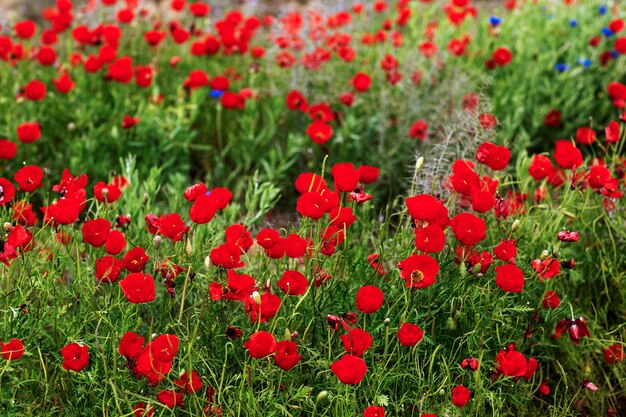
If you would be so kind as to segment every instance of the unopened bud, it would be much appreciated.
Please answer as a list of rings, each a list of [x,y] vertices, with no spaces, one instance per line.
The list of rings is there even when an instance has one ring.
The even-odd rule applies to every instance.
[[[258,291],[254,291],[251,296],[256,304],[260,306],[261,304],[261,296],[259,292]]]
[[[3,226],[5,230],[6,231],[10,231],[12,228],[12,224],[9,222],[5,222]]]
[[[76,129],[76,124],[74,122],[70,122],[68,125],[68,131],[72,131]]]
[[[162,239],[160,235],[155,235],[153,239],[153,243],[156,248],[158,248],[160,247],[162,243]]]
[[[390,318],[385,318],[383,322],[386,326],[387,325],[390,323]]]
[[[550,254],[549,254],[548,250],[543,250],[540,256],[540,259],[543,260],[544,260],[549,257]]]
[[[212,263],[211,262],[210,256],[206,256],[205,261],[204,259],[204,264],[206,268],[209,268],[210,267]]]
[[[519,219],[517,219],[513,222],[511,230],[514,231],[518,229],[520,224],[520,223]]]
[[[143,198],[143,204],[146,205],[148,203],[149,199],[149,195],[146,193],[144,193]]]
[[[424,162],[424,157],[420,156],[416,161],[415,167],[415,171],[419,170],[422,166]]]
[[[324,400],[328,397],[328,391],[324,390],[318,393],[316,400],[318,402]]]

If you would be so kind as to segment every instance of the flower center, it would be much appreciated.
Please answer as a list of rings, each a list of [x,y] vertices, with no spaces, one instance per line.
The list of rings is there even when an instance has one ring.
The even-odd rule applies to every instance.
[[[413,284],[419,284],[424,278],[424,274],[422,271],[418,270],[413,270],[410,275],[412,283]]]

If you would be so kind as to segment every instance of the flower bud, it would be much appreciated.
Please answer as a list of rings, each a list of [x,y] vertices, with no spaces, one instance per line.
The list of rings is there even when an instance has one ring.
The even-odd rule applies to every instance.
[[[543,250],[540,256],[540,259],[543,260],[544,260],[549,257],[550,254],[549,254],[548,250]]]
[[[324,390],[322,391],[320,391],[317,396],[316,399],[317,402],[324,400],[328,397],[328,391]]]
[[[256,304],[260,306],[261,304],[261,296],[259,292],[258,291],[254,291],[251,296]]]
[[[12,224],[9,222],[5,222],[3,226],[5,230],[6,231],[10,231],[12,228]]]
[[[210,256],[206,256],[205,261],[204,259],[204,264],[206,268],[209,268],[211,265],[211,261]]]
[[[520,224],[520,223],[519,219],[517,219],[513,222],[511,230],[514,231],[518,229]]]
[[[154,246],[158,249],[161,245],[162,243],[162,239],[160,235],[155,235],[153,238],[153,242]]]
[[[422,166],[424,162],[424,157],[420,156],[416,161],[415,167],[415,171],[418,171]]]

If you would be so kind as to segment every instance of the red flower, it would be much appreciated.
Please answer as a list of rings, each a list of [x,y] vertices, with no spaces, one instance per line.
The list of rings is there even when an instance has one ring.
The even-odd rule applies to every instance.
[[[228,269],[233,269],[240,268],[244,266],[244,262],[240,259],[242,254],[241,249],[237,246],[231,243],[225,243],[214,249],[210,252],[209,256],[211,261],[213,265],[222,267]]]
[[[121,57],[109,65],[108,70],[108,77],[112,80],[121,83],[129,83],[132,79],[134,75],[133,63],[131,57]]]
[[[409,137],[412,139],[418,139],[423,142],[427,137],[428,131],[428,124],[422,120],[418,120],[411,125],[409,131]]]
[[[152,341],[148,343],[136,360],[136,373],[145,377],[150,385],[155,386],[160,382],[171,369],[173,361],[178,352],[179,339],[175,335],[167,334],[159,336]]]
[[[307,128],[306,132],[310,139],[315,143],[322,145],[326,143],[331,137],[333,133],[332,127],[322,121],[317,120],[311,123]]]
[[[611,121],[607,127],[605,129],[605,135],[607,143],[617,143],[620,139],[620,126],[618,122],[616,121]]]
[[[483,219],[469,213],[460,213],[451,220],[451,227],[457,239],[466,246],[471,246],[485,239],[486,235],[486,224]]]
[[[126,245],[126,240],[124,234],[118,230],[111,230],[105,244],[105,253],[112,255],[117,255],[123,251]]]
[[[439,265],[435,259],[428,255],[422,255],[414,254],[398,263],[401,277],[406,281],[406,288],[415,288],[422,289],[427,287],[436,282],[436,276],[440,269]]]
[[[442,251],[445,246],[446,237],[441,227],[435,224],[431,224],[423,228],[417,228],[414,230],[415,236],[415,246],[417,250],[428,253],[433,253]]]
[[[0,178],[0,207],[4,206],[6,203],[10,202],[15,194],[15,188],[11,181],[4,178]]]
[[[488,166],[494,170],[504,170],[510,161],[510,150],[504,146],[498,146],[488,142],[484,142],[479,147],[476,154],[476,159],[481,163]]]
[[[549,279],[554,277],[560,274],[560,262],[554,258],[550,257],[543,260],[536,259],[532,261],[531,265],[538,275],[540,280]]]
[[[286,104],[289,110],[299,110],[304,112],[308,110],[308,104],[306,99],[302,93],[298,90],[292,90],[287,94],[286,99]]]
[[[471,391],[462,385],[458,385],[452,389],[452,402],[455,406],[460,407],[465,406],[470,399]]]
[[[219,208],[219,202],[216,198],[212,198],[210,195],[202,194],[195,199],[193,204],[189,211],[190,218],[194,223],[199,224],[205,224],[211,221],[214,216]]]
[[[542,304],[545,309],[553,309],[557,308],[560,304],[560,300],[558,295],[555,291],[547,290],[542,301]]]
[[[512,54],[508,48],[503,47],[499,47],[493,52],[492,59],[494,60],[495,64],[501,66],[505,66],[509,64],[512,58]]]
[[[244,345],[248,350],[248,353],[254,358],[260,359],[275,353],[277,346],[274,336],[270,333],[266,331],[258,331],[251,335],[249,341],[245,342]]]
[[[354,191],[358,184],[360,177],[360,171],[354,168],[353,163],[337,163],[332,167],[331,172],[334,182],[335,190],[339,192],[350,192]]]
[[[576,135],[576,142],[582,145],[589,145],[596,141],[596,132],[592,129],[587,127],[583,127],[578,129]]]
[[[140,337],[140,336],[133,332],[126,332],[120,341],[118,349],[118,353],[128,359],[134,359],[138,357],[143,351],[143,346],[145,341],[144,337]]]
[[[370,76],[365,73],[360,72],[355,75],[351,81],[352,84],[355,90],[359,92],[363,92],[368,91],[371,85],[371,80]]]
[[[144,249],[140,247],[135,247],[127,252],[123,259],[124,267],[130,272],[141,272],[144,268],[149,258],[146,253]]]
[[[179,406],[181,407],[184,406],[184,398],[182,393],[179,393],[172,390],[163,390],[157,394],[157,400],[168,408],[173,408]]]
[[[409,215],[415,220],[425,221],[429,223],[434,223],[439,225],[442,229],[447,226],[448,220],[448,211],[441,201],[428,194],[422,194],[406,198],[405,203],[407,207]]]
[[[196,17],[203,17],[209,14],[210,10],[211,10],[209,5],[201,2],[193,2],[189,7],[190,12]]]
[[[185,225],[181,218],[179,214],[174,213],[167,215],[163,215],[160,217],[159,228],[159,233],[175,242],[180,241],[184,235],[189,231],[190,227]]]
[[[15,158],[17,151],[17,145],[14,143],[6,139],[0,139],[0,160],[10,160]]]
[[[524,286],[524,278],[523,271],[518,267],[514,265],[510,264],[499,266],[496,267],[496,285],[504,291],[507,292],[521,292]]]
[[[95,273],[97,279],[102,282],[110,283],[115,282],[119,279],[119,275],[123,267],[123,263],[115,257],[111,256],[105,256],[98,259],[97,258],[95,268],[96,268]]]
[[[626,354],[622,345],[618,343],[611,345],[607,348],[602,349],[605,359],[608,364],[615,364],[619,363],[626,358]]]
[[[301,355],[299,355],[296,343],[292,341],[280,341],[276,343],[276,352],[274,358],[277,364],[280,368],[284,370],[288,370],[294,367],[301,359]]]
[[[47,91],[46,85],[42,82],[38,80],[33,80],[23,87],[24,95],[28,100],[35,101],[40,101],[44,99],[46,95],[46,89]]]
[[[94,247],[100,247],[105,245],[107,239],[111,229],[111,226],[108,220],[100,218],[86,221],[82,228],[83,240]]]
[[[21,167],[14,175],[14,179],[18,184],[21,190],[28,192],[32,192],[36,190],[41,185],[41,181],[43,177],[43,172],[39,166],[33,165]]]
[[[122,129],[129,129],[133,128],[136,124],[140,122],[140,118],[127,115],[125,115],[122,120],[122,121],[121,125]]]
[[[305,276],[301,273],[297,271],[285,271],[283,274],[281,279],[277,282],[279,288],[289,295],[301,295],[305,293],[308,287],[308,281]]]
[[[358,357],[362,357],[365,351],[371,347],[373,339],[369,333],[364,330],[357,328],[353,328],[346,334],[341,335],[340,338],[347,353]]]
[[[17,127],[17,135],[20,142],[25,143],[32,143],[38,140],[41,136],[41,131],[38,122],[28,122],[24,123]]]
[[[63,369],[67,370],[71,370],[75,372],[79,372],[87,366],[89,362],[89,354],[87,345],[81,345],[75,342],[69,344],[65,346],[61,349],[61,353],[64,360],[62,365]]]
[[[341,357],[341,359],[331,364],[330,369],[338,378],[342,383],[355,385],[360,383],[364,377],[367,371],[367,367],[365,363],[362,359],[352,355],[346,354]]]
[[[35,35],[36,31],[36,25],[34,21],[30,20],[20,21],[15,23],[14,28],[13,28],[16,35],[22,39],[27,40],[31,38]]]
[[[202,388],[203,384],[201,380],[195,371],[191,370],[191,371],[183,373],[178,380],[174,380],[174,384],[179,387],[184,394],[192,393],[196,392]]]
[[[385,412],[383,407],[381,407],[374,405],[369,405],[364,411],[363,417],[383,417],[385,416]]]
[[[367,314],[372,314],[376,312],[382,305],[384,298],[384,294],[378,287],[371,285],[365,285],[359,289],[356,295],[356,308],[361,311]]]
[[[416,325],[412,323],[403,323],[398,330],[398,339],[401,345],[409,347],[415,345],[421,341],[425,333]]]
[[[558,166],[563,169],[574,169],[582,165],[583,161],[582,154],[569,140],[557,140],[554,153],[554,158]]]
[[[305,192],[298,198],[296,209],[302,216],[311,218],[317,220],[321,218],[326,212],[328,206],[327,201],[323,198],[321,194],[317,192]]]
[[[517,253],[517,249],[515,244],[515,240],[504,240],[494,248],[494,254],[500,260],[509,262],[514,261],[513,257],[515,257]]]
[[[250,318],[251,322],[265,322],[274,317],[278,311],[281,302],[279,296],[269,293],[265,293],[260,296],[260,304],[256,304],[258,303],[250,297],[246,302],[246,312],[250,314]]]
[[[156,295],[155,292],[155,282],[153,278],[150,274],[145,274],[138,272],[130,274],[119,283],[123,291],[125,296],[128,301],[135,304],[146,303],[154,300]]]
[[[103,182],[98,182],[94,187],[94,197],[99,201],[103,203],[112,203],[118,200],[121,196],[121,191],[119,187],[113,184],[106,184]]]
[[[20,339],[15,338],[6,343],[0,341],[0,354],[4,359],[8,361],[20,359],[24,353],[24,346]]]

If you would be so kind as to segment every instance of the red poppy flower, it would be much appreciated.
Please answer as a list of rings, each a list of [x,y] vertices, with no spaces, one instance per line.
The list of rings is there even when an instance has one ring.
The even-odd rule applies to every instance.
[[[409,215],[416,220],[425,221],[429,223],[436,223],[442,228],[446,226],[448,221],[448,211],[441,201],[428,194],[421,194],[415,196],[406,198],[405,203],[407,207]]]
[[[0,178],[0,208],[9,202],[10,202],[15,194],[15,188],[11,181],[4,178]]]
[[[119,279],[119,275],[123,267],[123,263],[115,257],[111,256],[105,256],[96,260],[95,269],[95,275],[97,279],[101,282],[111,283],[115,282]]]
[[[486,238],[486,224],[483,219],[469,213],[460,213],[451,220],[451,227],[457,239],[466,246],[473,246]]]
[[[71,370],[75,372],[79,372],[87,366],[89,362],[89,354],[87,345],[81,345],[75,342],[69,344],[65,346],[61,349],[61,353],[64,360],[62,365],[63,369],[67,370]]]
[[[378,287],[371,285],[366,285],[361,287],[358,291],[356,295],[356,308],[360,311],[367,314],[372,314],[376,312],[382,305],[384,298],[384,294]]]
[[[24,347],[22,341],[16,338],[10,340],[8,343],[0,342],[0,354],[4,359],[8,361],[20,359],[24,353]]]
[[[144,249],[140,247],[135,247],[127,252],[123,259],[124,267],[130,272],[141,272],[144,268],[149,258],[146,253]]]
[[[441,227],[435,224],[431,224],[423,228],[417,228],[414,230],[415,236],[415,246],[417,250],[427,253],[434,253],[442,251],[445,246],[446,237]]]
[[[591,145],[596,139],[596,132],[592,129],[587,127],[583,127],[578,129],[576,133],[576,140],[578,144],[585,145]]]
[[[429,286],[436,282],[436,276],[440,269],[439,265],[435,259],[428,255],[420,255],[414,254],[398,263],[401,277],[406,281],[406,288],[416,288],[421,289]]]
[[[27,40],[31,38],[35,35],[36,31],[36,25],[34,21],[30,20],[24,20],[16,23],[13,28],[16,35],[22,39]]]
[[[121,192],[120,188],[113,184],[106,184],[103,182],[98,182],[94,187],[94,197],[99,201],[103,203],[112,203],[118,200],[121,196]]]
[[[287,94],[286,99],[286,104],[289,110],[299,110],[305,112],[308,110],[308,104],[306,99],[302,93],[298,90],[292,90]]]
[[[175,242],[180,241],[185,234],[189,231],[190,227],[185,225],[181,218],[179,214],[173,213],[165,216],[165,214],[160,217],[159,228],[159,233]]]
[[[367,367],[365,363],[362,359],[352,355],[346,354],[341,357],[341,359],[331,364],[330,370],[338,377],[341,383],[355,385],[360,383],[364,377],[367,371]]]
[[[428,130],[428,124],[422,120],[418,120],[411,125],[409,131],[409,137],[412,139],[417,139],[423,142],[427,138]]]
[[[332,167],[331,172],[334,182],[335,190],[339,192],[352,192],[357,187],[360,177],[360,171],[354,168],[353,163],[337,163]]]
[[[32,143],[38,140],[41,136],[41,132],[40,127],[38,122],[28,122],[24,123],[17,127],[17,135],[20,142],[25,143]]]
[[[605,359],[608,364],[616,364],[622,362],[626,358],[626,354],[622,345],[618,343],[611,345],[607,348],[602,349]]]
[[[399,329],[397,334],[400,344],[407,347],[410,347],[415,345],[421,341],[425,333],[416,325],[412,323],[403,323]]]
[[[32,204],[28,203],[25,201],[16,201],[13,205],[13,219],[23,226],[32,226],[36,224],[37,218],[32,208]]]
[[[211,221],[214,216],[219,208],[219,203],[216,199],[211,197],[210,195],[202,194],[197,197],[194,202],[189,212],[190,218],[194,223],[199,224],[205,224]]]
[[[540,279],[540,280],[549,279],[554,277],[560,274],[560,263],[557,259],[550,257],[542,260],[538,259],[533,260],[531,264],[533,268],[537,273]]]
[[[14,143],[6,139],[0,139],[0,160],[10,160],[16,157],[17,150],[17,145]]]
[[[274,356],[276,363],[280,368],[284,370],[288,370],[294,367],[301,359],[301,355],[298,354],[298,349],[296,343],[292,341],[280,341],[276,343],[276,352]]]
[[[124,234],[118,230],[112,230],[109,234],[105,243],[105,253],[112,255],[117,255],[123,251],[126,245],[126,240]]]
[[[563,169],[574,169],[582,165],[583,161],[582,153],[569,140],[557,140],[554,153],[554,158],[558,166]]]
[[[305,293],[308,287],[308,281],[305,276],[301,273],[297,271],[285,271],[283,274],[281,279],[277,282],[278,286],[284,292],[289,295],[301,295]]]
[[[82,226],[83,241],[95,247],[100,247],[105,245],[107,239],[111,229],[111,226],[108,220],[100,218],[97,219],[89,220]]]
[[[318,120],[311,123],[307,128],[306,132],[310,139],[315,143],[322,145],[326,143],[331,137],[333,133],[332,127],[322,121]]]
[[[40,101],[44,99],[46,95],[46,84],[38,80],[33,80],[23,87],[24,95],[28,100],[35,101]]]
[[[244,266],[244,262],[240,259],[242,254],[240,248],[233,244],[229,243],[225,243],[214,249],[212,249],[209,255],[211,261],[213,265],[222,267],[228,269],[233,269],[240,268]]]
[[[340,338],[347,353],[358,357],[362,357],[365,351],[371,347],[373,339],[369,333],[361,329],[357,328],[354,328],[349,330],[347,334],[340,335]]]
[[[509,262],[513,260],[517,253],[517,249],[515,244],[515,240],[504,240],[494,248],[494,254],[500,260]]]
[[[195,371],[191,370],[182,374],[179,379],[174,381],[174,384],[185,394],[193,393],[198,391],[202,388],[203,384],[199,376]]]
[[[605,135],[607,143],[617,143],[620,139],[620,126],[618,122],[616,121],[611,121],[607,127],[605,129]]]
[[[364,92],[370,89],[371,83],[371,79],[369,75],[365,73],[359,72],[352,78],[351,82],[355,90],[359,92]]]
[[[529,174],[536,180],[541,180],[548,177],[555,169],[551,161],[547,156],[543,155],[534,155],[531,161],[529,168]]]
[[[196,17],[204,17],[208,15],[210,11],[211,10],[209,5],[198,1],[191,4],[189,7],[190,12]]]
[[[493,52],[492,59],[494,60],[495,64],[501,66],[505,66],[509,64],[512,58],[512,54],[510,50],[508,48],[504,47],[499,47]]]
[[[258,303],[251,297],[246,300],[246,312],[250,314],[250,322],[266,322],[275,316],[279,309],[281,302],[280,298],[276,295],[266,292],[260,296],[260,303]]]
[[[381,407],[374,405],[369,405],[364,411],[363,417],[383,417],[385,416],[385,412],[383,407]]]
[[[481,163],[488,166],[494,170],[504,170],[510,161],[510,150],[504,146],[498,146],[488,142],[484,142],[479,147],[476,154],[476,159]]]
[[[560,304],[560,300],[558,294],[551,290],[546,291],[546,292],[542,301],[542,304],[545,309],[553,309],[557,308]]]
[[[175,407],[184,407],[184,397],[182,393],[176,392],[172,390],[163,390],[158,393],[156,397],[159,402],[167,407],[171,409]]]
[[[518,267],[514,265],[510,264],[499,266],[496,267],[496,285],[504,291],[507,292],[521,292],[524,286],[524,278],[523,271]]]
[[[462,385],[458,385],[452,389],[452,402],[455,406],[460,407],[465,406],[470,399],[471,395],[471,391]]]
[[[311,218],[317,220],[321,218],[326,212],[328,204],[326,200],[317,192],[305,192],[300,196],[298,200],[296,209],[302,216]]]
[[[306,253],[310,246],[310,241],[307,239],[305,239],[296,234],[290,234],[285,238],[284,243],[284,247],[285,255],[290,258],[299,258],[303,257]]]
[[[123,291],[125,296],[128,301],[135,304],[146,303],[154,300],[156,295],[155,290],[155,282],[153,278],[150,274],[144,274],[140,272],[128,274],[127,277],[120,281],[120,286]]]
[[[46,207],[42,207],[42,211],[44,212],[44,223],[51,223],[63,225],[71,224],[77,221],[78,219],[80,208],[80,202],[74,199],[70,199],[64,198]],[[0,183],[1,185],[1,178]]]
[[[257,331],[251,335],[249,341],[245,342],[244,345],[247,349],[249,354],[254,358],[258,358],[258,359],[266,357],[276,352],[277,346],[274,336],[270,333],[266,331]]]

